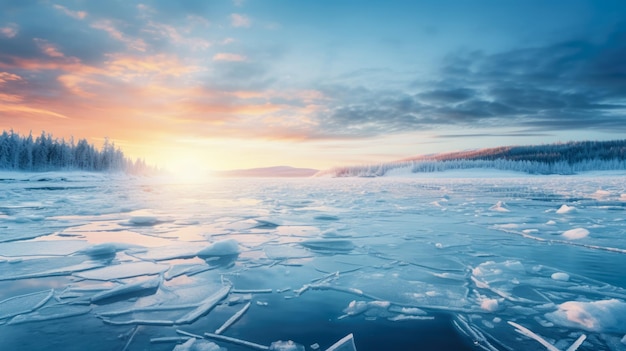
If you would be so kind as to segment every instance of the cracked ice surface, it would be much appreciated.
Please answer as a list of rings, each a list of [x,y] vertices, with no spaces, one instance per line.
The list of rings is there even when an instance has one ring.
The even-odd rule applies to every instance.
[[[248,350],[252,349],[465,350],[535,350],[540,347],[559,350],[625,350],[626,262],[626,178],[613,175],[514,178],[320,179],[213,180],[204,184],[177,184],[169,181],[87,173],[14,174],[0,182],[0,337],[2,349],[101,350]]]

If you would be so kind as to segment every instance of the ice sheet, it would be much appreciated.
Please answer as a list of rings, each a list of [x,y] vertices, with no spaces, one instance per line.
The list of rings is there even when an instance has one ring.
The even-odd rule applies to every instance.
[[[446,349],[424,341],[423,326],[445,328],[446,342],[456,337],[465,341],[457,350],[535,350],[543,345],[507,321],[520,325],[560,350],[623,348],[626,285],[622,272],[626,262],[624,200],[626,181],[622,177],[586,177],[480,178],[257,180],[218,181],[200,185],[170,185],[147,179],[77,179],[74,187],[63,186],[58,176],[38,183],[33,191],[19,181],[0,183],[0,339],[10,341],[13,335],[29,335],[34,325],[47,336],[45,341],[62,344],[69,339],[77,349],[86,349],[92,339],[100,340],[104,349],[132,349],[195,347],[213,342],[224,347],[269,349],[272,340],[292,340],[324,349],[346,334],[363,335],[375,342],[387,338],[371,330],[401,331],[405,327],[413,331],[384,341],[391,350],[418,344],[426,349]],[[329,320],[334,329],[328,330],[325,323],[298,329],[298,322]],[[179,323],[189,330],[190,335],[174,336]],[[27,350],[41,349],[44,344],[33,339]]]

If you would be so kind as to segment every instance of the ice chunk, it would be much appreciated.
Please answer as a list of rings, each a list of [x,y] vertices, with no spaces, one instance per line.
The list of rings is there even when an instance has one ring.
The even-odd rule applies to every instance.
[[[284,341],[280,340],[278,341],[272,342],[269,348],[269,350],[276,351],[305,351],[305,350],[304,346],[296,343],[290,340],[288,341]]]
[[[587,335],[583,334],[565,351],[576,351],[582,344],[586,339]]]
[[[227,239],[229,240],[218,241],[207,247],[201,250],[197,254],[197,256],[203,258],[209,257],[224,256],[230,256],[239,254],[239,245],[237,241],[233,239]]]
[[[229,327],[233,324],[247,311],[251,304],[249,301],[244,307],[232,316],[219,328],[215,331],[215,334],[220,334]]]
[[[562,236],[568,239],[573,240],[581,239],[586,237],[589,235],[589,231],[587,229],[583,228],[577,228],[569,230],[568,230],[563,233]]]
[[[368,309],[368,305],[367,302],[363,301],[358,301],[354,300],[349,303],[349,304],[347,308],[343,310],[343,312],[350,316],[352,316],[360,314],[364,312]]]
[[[178,345],[174,347],[173,351],[225,351],[225,349],[220,347],[216,344],[212,342],[203,339],[189,338],[185,343]]]
[[[597,332],[609,332],[622,333],[626,332],[626,302],[615,299],[586,302],[576,301],[569,301],[558,305],[558,310],[546,314],[546,318],[557,325],[568,327],[580,328],[588,331]]]
[[[491,312],[497,311],[499,308],[499,303],[498,299],[490,299],[486,298],[481,301],[481,308],[484,310]]]
[[[568,281],[570,278],[569,274],[562,272],[556,272],[551,275],[551,278],[555,280],[562,281]]]
[[[576,211],[576,208],[572,206],[569,206],[564,204],[555,212],[558,214],[565,214],[570,213]]]
[[[354,338],[352,333],[351,333],[346,336],[338,341],[334,344],[325,350],[327,351],[357,351],[354,341]]]
[[[313,250],[332,251],[350,251],[354,249],[354,245],[351,240],[343,239],[311,239],[300,242],[300,245]]]
[[[118,251],[124,250],[129,248],[136,247],[136,245],[125,244],[119,243],[103,243],[90,246],[79,251],[77,253],[89,256],[96,259],[114,257]]]
[[[134,215],[129,218],[129,219],[127,223],[128,225],[135,226],[153,226],[157,224],[161,223],[157,216],[151,215]]]
[[[91,302],[97,302],[126,295],[145,293],[147,291],[156,290],[159,286],[161,282],[161,277],[154,277],[156,278],[149,279],[134,283],[122,285],[109,290],[98,293],[91,297]]]
[[[167,265],[163,265],[150,262],[133,262],[129,263],[125,263],[92,270],[74,274],[77,276],[85,279],[102,280],[109,280],[134,277],[145,275],[152,275],[161,273],[166,271],[170,267]]]
[[[552,351],[560,351],[553,345],[540,336],[528,329],[514,322],[510,321],[507,322],[512,326],[515,327],[517,332],[535,340],[544,346],[547,350]]]
[[[43,291],[22,295],[16,296],[0,301],[0,319],[6,319],[17,315],[31,312],[43,306],[53,295],[54,290]]]
[[[510,212],[510,210],[506,208],[506,204],[502,201],[498,201],[497,203],[489,208],[489,210],[497,212]]]
[[[262,345],[239,339],[222,335],[210,333],[205,333],[204,335],[209,338],[220,340],[232,343],[234,344],[246,346],[255,349],[265,351],[263,350],[267,350],[271,349],[267,346]]]
[[[201,304],[195,309],[191,311],[176,321],[176,324],[183,324],[192,323],[202,316],[206,314],[217,305],[217,303],[226,297],[229,293],[231,289],[230,285],[221,287],[217,292],[203,300]]]

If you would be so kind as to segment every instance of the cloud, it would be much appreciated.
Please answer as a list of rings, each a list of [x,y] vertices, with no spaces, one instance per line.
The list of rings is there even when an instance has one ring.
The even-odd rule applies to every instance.
[[[59,58],[65,56],[56,46],[50,43],[45,40],[38,38],[34,38],[33,40],[43,53],[47,55],[47,56]]]
[[[231,25],[232,26],[236,28],[245,27],[247,27],[246,28],[251,26],[251,21],[249,17],[245,15],[241,14],[234,13],[230,15]]]
[[[245,56],[237,54],[231,53],[218,53],[213,56],[213,61],[219,61],[238,62],[242,62],[248,60]]]
[[[62,12],[66,15],[73,18],[81,20],[86,18],[87,16],[87,12],[83,11],[73,11],[63,6],[56,4],[52,6],[58,10]]]
[[[626,31],[617,31],[599,42],[584,39],[564,41],[537,47],[523,48],[491,54],[475,51],[457,52],[449,55],[441,66],[437,80],[429,82],[418,80],[405,89],[391,90],[379,90],[346,84],[320,86],[326,96],[333,97],[324,111],[315,116],[320,134],[335,137],[367,137],[405,131],[432,130],[447,127],[474,129],[501,127],[526,129],[532,134],[563,130],[580,130],[591,129],[613,133],[626,131],[626,62]],[[355,76],[346,81],[355,81]],[[415,94],[406,92],[416,90]]]
[[[18,112],[30,114],[50,116],[55,118],[68,119],[69,117],[59,113],[45,109],[35,108],[23,105],[11,104],[4,104],[0,102],[0,111],[5,112]]]
[[[18,26],[14,23],[10,23],[9,25],[2,27],[0,27],[0,35],[1,35],[7,38],[13,38],[17,35],[18,31]]]
[[[22,78],[18,75],[12,73],[6,72],[0,72],[0,86],[1,86],[5,83],[11,81],[15,81],[22,80]]]
[[[94,22],[90,27],[101,30],[109,34],[109,36],[125,44],[130,49],[143,52],[147,50],[147,46],[145,42],[142,38],[133,38],[120,31],[111,20],[101,20]]]

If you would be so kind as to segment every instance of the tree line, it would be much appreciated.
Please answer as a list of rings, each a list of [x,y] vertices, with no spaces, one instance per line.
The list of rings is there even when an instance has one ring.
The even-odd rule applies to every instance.
[[[579,172],[601,170],[626,170],[626,140],[616,140],[614,141],[583,141],[543,145],[523,146],[511,146],[442,154],[431,156],[421,156],[393,162],[377,164],[347,167],[339,167],[319,174],[329,174],[336,177],[373,177],[382,176],[393,169],[406,168],[412,173],[420,173],[437,172],[449,170],[478,168],[483,169],[493,169],[522,172],[533,174],[574,174]]]
[[[106,171],[116,171],[137,174],[143,174],[153,172],[154,168],[146,164],[143,159],[132,160],[124,156],[122,151],[106,138],[101,149],[96,148],[85,139],[81,139],[76,142],[72,137],[68,142],[64,139],[53,138],[51,134],[42,132],[40,136],[34,137],[31,132],[27,137],[12,131],[3,131],[0,135],[0,169],[18,171],[80,170],[101,172]]]

